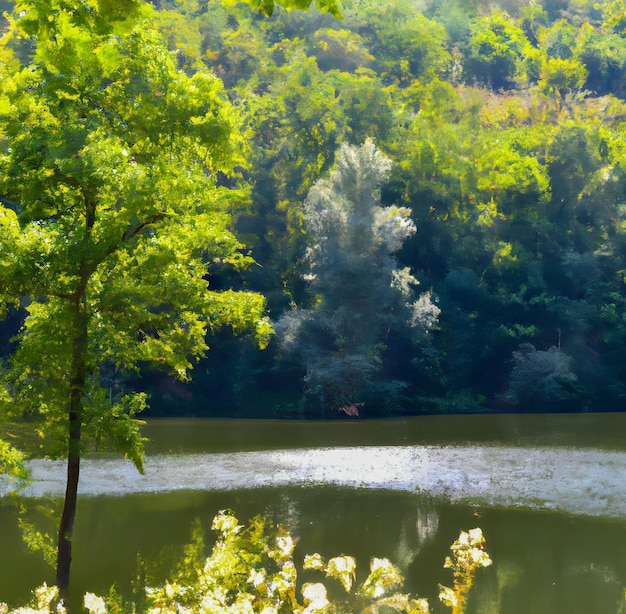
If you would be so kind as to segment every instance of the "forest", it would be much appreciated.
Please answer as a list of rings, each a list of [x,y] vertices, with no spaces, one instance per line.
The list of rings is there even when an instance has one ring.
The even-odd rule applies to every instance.
[[[136,278],[120,276],[112,297],[127,318],[102,311],[98,364],[99,389],[115,401],[140,392],[145,415],[268,417],[392,416],[402,414],[502,411],[611,411],[624,409],[626,316],[626,3],[616,1],[562,0],[531,1],[395,0],[385,3],[357,0],[302,10],[211,0],[152,1],[149,35],[136,42],[135,70],[163,37],[176,73],[190,86],[168,85],[153,66],[144,70],[153,98],[107,86],[116,80],[113,69],[100,85],[98,105],[115,104],[136,132],[157,130],[144,119],[164,107],[162,121],[179,129],[177,143],[164,132],[149,147],[129,153],[117,142],[94,152],[89,164],[113,168],[115,157],[131,156],[126,183],[143,182],[137,190],[163,189],[140,173],[142,164],[184,164],[193,105],[219,104],[219,122],[192,126],[213,141],[204,147],[213,160],[192,175],[162,169],[166,200],[187,199],[189,180],[212,198],[211,210],[199,212],[195,236],[179,235],[159,245],[163,261],[147,253],[132,256],[143,268]],[[9,271],[7,210],[35,189],[73,189],[69,177],[77,170],[66,160],[60,176],[57,151],[44,163],[32,152],[16,158],[10,144],[26,126],[34,138],[75,138],[70,134],[52,136],[50,122],[32,122],[23,99],[19,121],[7,101],[19,87],[35,88],[22,74],[2,90],[2,133],[3,266]],[[16,255],[23,277],[56,276],[53,290],[38,280],[9,300],[0,332],[0,350],[6,374],[27,363],[51,377],[52,366],[33,366],[37,328],[24,323],[33,295],[65,292],[67,270],[23,261]],[[180,281],[175,291],[186,315],[204,301],[248,301],[227,317],[224,303],[206,325],[184,315],[165,345],[132,317],[150,311],[152,331],[170,317],[164,278],[174,286],[175,269],[198,266],[191,253],[208,267],[199,277],[209,284],[209,297]],[[33,39],[23,34],[6,44],[18,64],[44,61]],[[19,222],[55,220],[60,211],[43,197]],[[77,100],[61,74],[54,87],[67,93],[54,101],[63,114]],[[22,374],[5,377],[7,390],[19,396],[34,385]],[[132,327],[151,339],[150,357],[131,349]],[[111,218],[129,240],[148,224]],[[109,281],[121,271],[119,261],[106,272]],[[28,36],[43,36],[24,23]],[[5,60],[5,73],[17,70]]]
[[[623,411],[626,394],[626,0],[469,1],[465,0],[314,0],[252,1],[218,0],[4,0],[0,44],[0,485],[9,493],[23,487],[33,466],[25,458],[65,459],[64,491],[56,544],[29,524],[23,507],[18,520],[25,539],[57,563],[54,589],[40,588],[40,611],[68,595],[81,462],[115,451],[126,457],[138,480],[144,473],[143,417],[324,418],[376,418],[428,414],[578,413]],[[214,523],[223,530],[214,553],[217,562],[230,538],[234,593],[243,577],[271,601],[277,585],[255,561],[238,571],[240,546],[250,547],[286,580],[284,600],[296,604],[292,538],[279,527],[269,540],[261,519],[242,532],[235,517],[219,513]],[[480,528],[459,536],[445,567],[453,571],[455,588],[440,586],[443,602],[458,613],[477,567],[492,565]],[[162,612],[177,611],[192,583],[213,581],[193,560],[181,590],[164,587]],[[354,565],[343,555],[327,561],[315,554],[306,564],[352,586]],[[400,583],[394,566],[383,559],[357,591],[365,601],[380,597],[376,582]],[[304,612],[324,610],[318,588],[305,598]],[[407,611],[426,611],[427,605],[396,596]],[[93,612],[107,611],[103,600],[89,593]]]

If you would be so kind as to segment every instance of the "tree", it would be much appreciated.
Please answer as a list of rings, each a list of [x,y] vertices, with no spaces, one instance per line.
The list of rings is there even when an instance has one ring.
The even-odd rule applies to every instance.
[[[381,79],[387,83],[394,83],[404,87],[419,79],[426,82],[445,72],[450,67],[451,57],[447,49],[447,37],[444,26],[416,11],[413,3],[400,0],[386,5],[382,11],[380,4],[373,4],[354,19],[365,40],[369,42],[369,50],[375,59],[374,63],[378,68]]]
[[[562,99],[565,97],[566,93],[580,89],[584,84],[587,78],[587,71],[581,62],[571,59],[553,58],[549,58],[542,67],[540,78],[537,85],[548,94],[556,94]]]
[[[369,391],[387,385],[391,391],[399,382],[375,382],[381,366],[381,357],[386,337],[392,328],[406,330],[412,327],[424,333],[435,326],[439,310],[432,302],[430,293],[426,292],[413,302],[412,286],[418,283],[407,268],[399,270],[393,255],[416,230],[409,209],[395,206],[381,207],[379,189],[387,177],[392,163],[368,140],[360,147],[344,145],[339,149],[337,169],[326,179],[319,180],[310,191],[305,203],[305,227],[312,241],[306,256],[309,268],[306,275],[313,298],[313,307],[288,312],[279,325],[284,349],[298,354],[307,370],[306,379],[308,389],[320,402],[322,407],[354,413],[356,406]]]
[[[329,13],[334,16],[338,17],[341,15],[340,4],[337,0],[314,0],[312,3],[311,0],[282,0],[278,3],[273,0],[247,0],[251,7],[256,10],[269,16],[271,16],[277,3],[278,4],[288,9],[294,9],[307,10],[312,4],[320,11]]]
[[[545,406],[554,407],[557,403],[571,402],[574,396],[577,377],[569,368],[571,357],[554,346],[544,351],[537,351],[533,345],[526,343],[520,345],[519,351],[513,352],[514,366],[510,377],[509,390],[509,395],[511,399],[525,407],[541,407]]]
[[[606,95],[610,93],[622,99],[626,98],[626,81],[624,77],[626,64],[626,42],[623,35],[593,27],[586,23],[580,30],[577,46],[579,60],[583,63],[587,73],[587,80],[583,87],[598,96]]]
[[[494,12],[487,16],[478,18],[471,26],[471,35],[463,65],[464,78],[470,82],[476,82],[494,90],[511,89],[514,85],[521,60],[528,53],[531,46],[522,29],[504,12]]]
[[[237,331],[256,326],[261,341],[270,329],[262,318],[263,298],[254,293],[208,291],[207,272],[214,261],[244,264],[241,246],[229,229],[229,209],[238,192],[221,187],[218,180],[238,163],[232,113],[216,77],[200,72],[190,77],[178,71],[160,36],[149,25],[150,10],[137,0],[80,4],[67,0],[21,2],[2,44],[3,63],[0,96],[0,127],[4,144],[0,159],[0,261],[0,305],[27,304],[27,316],[6,376],[12,399],[2,405],[13,415],[37,419],[37,427],[49,442],[48,455],[67,455],[67,490],[58,532],[56,582],[64,595],[69,585],[72,539],[81,461],[87,442],[106,440],[142,468],[142,440],[134,416],[146,406],[145,394],[110,395],[102,380],[102,369],[137,370],[143,363],[155,363],[184,380],[193,362],[207,351],[206,330],[228,325]],[[10,47],[15,36],[34,40],[33,62],[23,67],[10,56]]]

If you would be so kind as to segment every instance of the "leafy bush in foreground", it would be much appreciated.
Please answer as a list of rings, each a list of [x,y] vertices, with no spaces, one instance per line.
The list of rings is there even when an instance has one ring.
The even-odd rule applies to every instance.
[[[159,587],[145,587],[146,599],[145,604],[125,603],[112,593],[107,600],[88,592],[84,598],[84,607],[92,614],[104,614],[108,612],[146,612],[150,614],[198,613],[207,614],[300,614],[358,612],[372,614],[397,612],[423,614],[430,612],[428,601],[401,592],[404,580],[398,568],[387,559],[372,558],[369,575],[361,585],[355,588],[356,562],[352,556],[338,556],[326,561],[318,554],[305,555],[303,569],[319,571],[322,579],[336,579],[345,590],[345,598],[331,603],[324,582],[309,582],[302,584],[300,601],[296,595],[297,572],[293,557],[295,540],[283,527],[274,528],[268,519],[258,516],[252,519],[247,527],[242,526],[231,512],[221,512],[214,518],[212,526],[220,535],[209,557],[201,564],[198,559],[198,539],[186,549],[185,558],[172,580]],[[446,558],[444,566],[453,570],[453,587],[440,586],[439,599],[456,614],[461,613],[478,568],[490,566],[492,562],[485,549],[485,540],[480,528],[462,532],[451,548],[451,555]],[[58,589],[44,585],[34,591],[33,606],[13,610],[11,614],[48,614],[66,612],[63,603],[58,601]],[[7,604],[0,604],[0,614],[9,614]]]

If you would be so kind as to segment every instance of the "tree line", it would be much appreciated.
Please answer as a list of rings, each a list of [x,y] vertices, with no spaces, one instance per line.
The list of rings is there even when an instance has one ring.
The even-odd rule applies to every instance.
[[[198,239],[214,290],[232,289],[262,297],[275,333],[263,351],[247,336],[232,336],[241,326],[217,321],[203,329],[178,340],[183,363],[164,373],[156,362],[134,353],[132,364],[109,359],[118,340],[145,324],[127,316],[150,312],[154,330],[160,308],[137,296],[137,280],[129,281],[124,299],[118,297],[127,322],[102,322],[103,329],[117,327],[98,363],[99,381],[111,399],[145,392],[156,415],[325,416],[340,411],[374,417],[402,413],[503,410],[621,410],[625,392],[622,353],[626,312],[623,255],[626,22],[622,2],[443,2],[394,0],[384,5],[355,1],[308,10],[250,4],[155,0],[148,19],[153,33],[167,44],[170,69],[191,82],[195,93],[167,91],[161,75],[149,74],[138,57],[153,61],[155,42],[140,41],[126,51],[136,80],[152,81],[152,93],[128,92],[113,102],[154,142],[154,155],[163,156],[162,178],[143,190],[161,189],[178,160],[176,129],[193,120],[193,138],[214,139],[208,148],[191,154],[225,196],[218,217],[207,213]],[[16,125],[14,109],[6,108],[5,146],[17,132],[31,131],[32,145],[55,138],[76,144],[79,107],[71,77],[56,76],[45,84],[53,91],[59,112],[67,113],[68,135],[44,127],[36,136],[29,116]],[[19,64],[65,61],[64,75],[78,68],[79,47],[66,30],[53,58],[42,55],[42,34],[31,21],[25,35],[12,35],[6,46]],[[361,155],[372,144],[386,167],[385,174],[358,194],[332,193],[343,151]],[[72,191],[58,162],[67,152],[55,151],[48,166],[34,157],[23,159],[24,169],[40,165],[30,176],[30,190],[51,189],[58,200]],[[15,359],[15,335],[25,320],[24,298],[10,307],[1,331],[4,361]],[[193,105],[206,105],[217,95],[224,107],[230,142],[219,141],[217,122],[195,121]],[[120,231],[126,240],[143,233],[164,214],[156,209]],[[107,141],[107,154],[89,164],[99,174],[130,149]],[[95,58],[103,75],[111,74],[119,46],[106,45]],[[194,247],[182,239],[158,248],[187,263]],[[4,168],[3,203],[10,212],[16,172]],[[132,153],[124,181],[138,193],[137,153]],[[47,222],[60,213],[49,201],[30,216]],[[387,230],[402,229],[393,246],[381,236],[383,211],[388,211]],[[179,376],[194,360],[201,358],[192,382],[181,384]],[[104,105],[111,88],[95,81],[90,87]],[[50,265],[39,281],[64,286]],[[210,253],[229,232],[228,256]],[[209,154],[228,162],[230,170],[206,164]],[[37,275],[19,260],[25,279]],[[142,280],[149,294],[161,283]],[[117,248],[102,242],[103,257]],[[207,177],[185,178],[199,187]],[[161,112],[159,128],[147,126]],[[359,215],[359,198],[370,211]],[[106,131],[117,128],[108,116]]]
[[[153,372],[144,372],[142,383],[152,395],[153,413],[191,412],[202,415],[321,416],[355,407],[362,416],[464,411],[622,410],[624,395],[624,147],[626,34],[623,2],[420,2],[396,0],[387,3],[345,2],[340,19],[326,12],[276,9],[270,18],[220,2],[155,2],[159,25],[184,72],[207,66],[218,76],[237,111],[247,147],[241,173],[247,188],[245,204],[233,214],[234,227],[256,262],[240,274],[227,267],[214,267],[216,282],[261,291],[277,334],[262,353],[248,340],[219,334],[211,344],[216,350],[200,363],[191,384],[183,387]],[[349,194],[331,194],[320,204],[320,190],[342,170],[341,151],[363,147],[369,138],[390,166],[368,197],[373,208],[396,207],[400,218],[414,228],[385,256],[378,240],[374,210],[368,227]],[[409,302],[424,313],[416,319],[401,313]],[[318,219],[323,213],[337,234],[330,238]],[[369,245],[367,254],[353,240],[358,234]]]
[[[148,393],[153,415],[324,416],[337,411],[372,416],[425,412],[506,410],[621,410],[625,390],[622,355],[626,312],[623,257],[626,24],[623,2],[483,2],[393,0],[384,6],[363,1],[305,11],[257,5],[211,2],[155,0],[149,19],[168,45],[171,69],[193,82],[195,98],[182,90],[172,99],[152,73],[152,100],[138,92],[115,101],[142,131],[157,111],[170,126],[155,142],[155,151],[174,164],[172,134],[218,91],[228,109],[232,143],[213,144],[195,158],[232,153],[229,173],[215,165],[209,171],[229,201],[221,209],[223,231],[233,233],[230,257],[214,257],[216,216],[198,236],[215,290],[230,288],[263,295],[275,333],[263,352],[254,341],[216,325],[200,343],[212,347],[187,385],[135,354],[137,369],[106,359],[99,361],[100,378],[112,399],[136,392]],[[338,171],[342,151],[364,152],[371,142],[388,166],[384,178],[365,188],[369,195],[329,194],[313,209],[323,187]],[[16,346],[9,341],[23,321],[24,310],[13,308],[2,330],[3,354],[8,361]],[[12,37],[10,48],[20,62],[41,61],[30,37]],[[395,206],[386,223],[405,232],[390,252],[375,216]],[[30,180],[59,185],[59,170],[41,168]],[[161,248],[183,260],[190,254],[184,240]],[[216,127],[196,122],[193,136],[217,139]],[[122,309],[146,309],[129,290]],[[361,196],[372,206],[368,221],[356,211]],[[321,218],[338,230],[339,216],[347,227],[330,238]],[[153,58],[145,40],[129,52]],[[49,84],[57,93],[73,86],[58,78]],[[58,210],[45,204],[36,215],[54,217]],[[98,61],[104,63],[120,51],[109,46]],[[79,113],[69,91],[62,104]],[[139,218],[127,234],[149,228]],[[5,185],[14,187],[14,175],[4,172]],[[129,317],[124,326],[141,327]],[[196,350],[180,347],[187,358]]]

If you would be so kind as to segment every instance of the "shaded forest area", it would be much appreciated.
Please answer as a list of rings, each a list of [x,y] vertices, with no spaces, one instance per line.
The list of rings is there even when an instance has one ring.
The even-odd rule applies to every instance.
[[[426,0],[381,2],[345,0],[342,20],[325,13],[275,10],[270,19],[232,1],[155,0],[155,19],[181,69],[191,76],[200,66],[209,67],[223,82],[243,137],[238,186],[246,195],[233,205],[234,230],[256,263],[241,271],[218,259],[211,265],[210,288],[249,289],[263,294],[276,332],[267,348],[260,351],[253,339],[223,330],[209,337],[210,353],[196,365],[191,382],[183,383],[145,367],[140,376],[101,366],[111,397],[130,389],[148,391],[151,415],[218,415],[268,417],[318,417],[349,414],[373,417],[429,412],[522,411],[611,411],[626,407],[626,2],[577,0],[505,1]],[[13,310],[0,329],[0,352],[7,359],[23,314]]]

